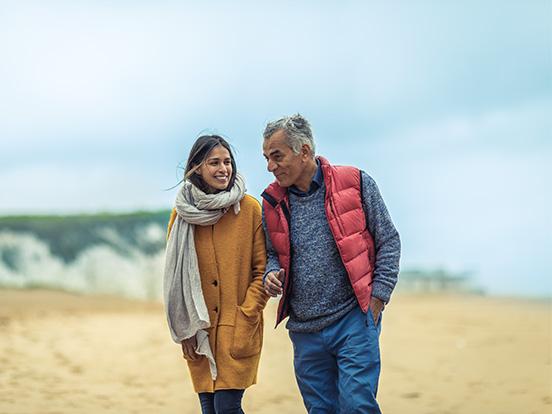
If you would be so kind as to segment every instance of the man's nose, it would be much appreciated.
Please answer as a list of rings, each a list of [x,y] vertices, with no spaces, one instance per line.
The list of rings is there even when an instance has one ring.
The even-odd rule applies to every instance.
[[[277,167],[276,163],[274,161],[270,160],[268,160],[267,163],[267,169],[269,172],[273,172]]]

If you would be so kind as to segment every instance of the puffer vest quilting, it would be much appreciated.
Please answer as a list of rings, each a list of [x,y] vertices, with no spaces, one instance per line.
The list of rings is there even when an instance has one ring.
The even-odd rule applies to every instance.
[[[363,312],[367,312],[371,297],[372,283],[375,261],[375,247],[373,238],[367,229],[366,218],[362,205],[362,180],[360,170],[354,167],[344,166],[333,166],[325,158],[318,156],[324,178],[324,183],[326,191],[325,200],[325,213],[334,239],[358,302]],[[291,257],[290,212],[287,188],[282,187],[275,181],[262,193],[265,218],[268,233],[274,249],[278,255],[280,265],[285,271],[285,277],[283,285],[283,294],[279,303],[276,323],[276,327],[289,313],[289,296],[292,281],[290,277]]]

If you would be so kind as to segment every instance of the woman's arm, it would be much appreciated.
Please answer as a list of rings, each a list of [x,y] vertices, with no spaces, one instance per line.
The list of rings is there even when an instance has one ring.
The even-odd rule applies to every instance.
[[[260,208],[257,215],[255,213],[254,227],[253,247],[251,261],[251,269],[252,277],[243,302],[241,306],[246,315],[252,315],[261,312],[265,307],[269,297],[265,292],[262,281],[266,264],[266,259],[265,236],[262,226]]]

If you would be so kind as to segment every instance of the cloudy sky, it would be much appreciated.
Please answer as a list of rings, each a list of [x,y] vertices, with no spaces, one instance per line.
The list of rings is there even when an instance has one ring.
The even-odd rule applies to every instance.
[[[283,1],[270,3],[247,1],[0,1],[0,214],[86,212],[170,208],[176,190],[166,191],[182,177],[177,165],[183,163],[194,140],[203,130],[225,134],[236,148],[239,168],[247,175],[249,192],[257,197],[270,180],[261,153],[261,132],[266,122],[282,115],[300,112],[312,121],[319,153],[336,163],[357,165],[376,179],[404,241],[403,269],[419,266],[473,272],[481,286],[497,294],[552,295],[551,225],[552,99],[552,1]]]

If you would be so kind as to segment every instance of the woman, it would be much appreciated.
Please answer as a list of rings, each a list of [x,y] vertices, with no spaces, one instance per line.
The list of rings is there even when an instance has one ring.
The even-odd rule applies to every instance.
[[[245,388],[255,383],[262,344],[263,324],[262,313],[268,298],[262,286],[266,257],[260,205],[253,197],[246,195],[243,177],[237,171],[231,148],[225,139],[215,134],[198,137],[192,148],[186,165],[185,176],[170,218],[164,284],[165,304],[170,331],[174,341],[181,344],[183,356],[187,361],[195,391],[198,393],[203,413],[242,413],[241,401]]]

